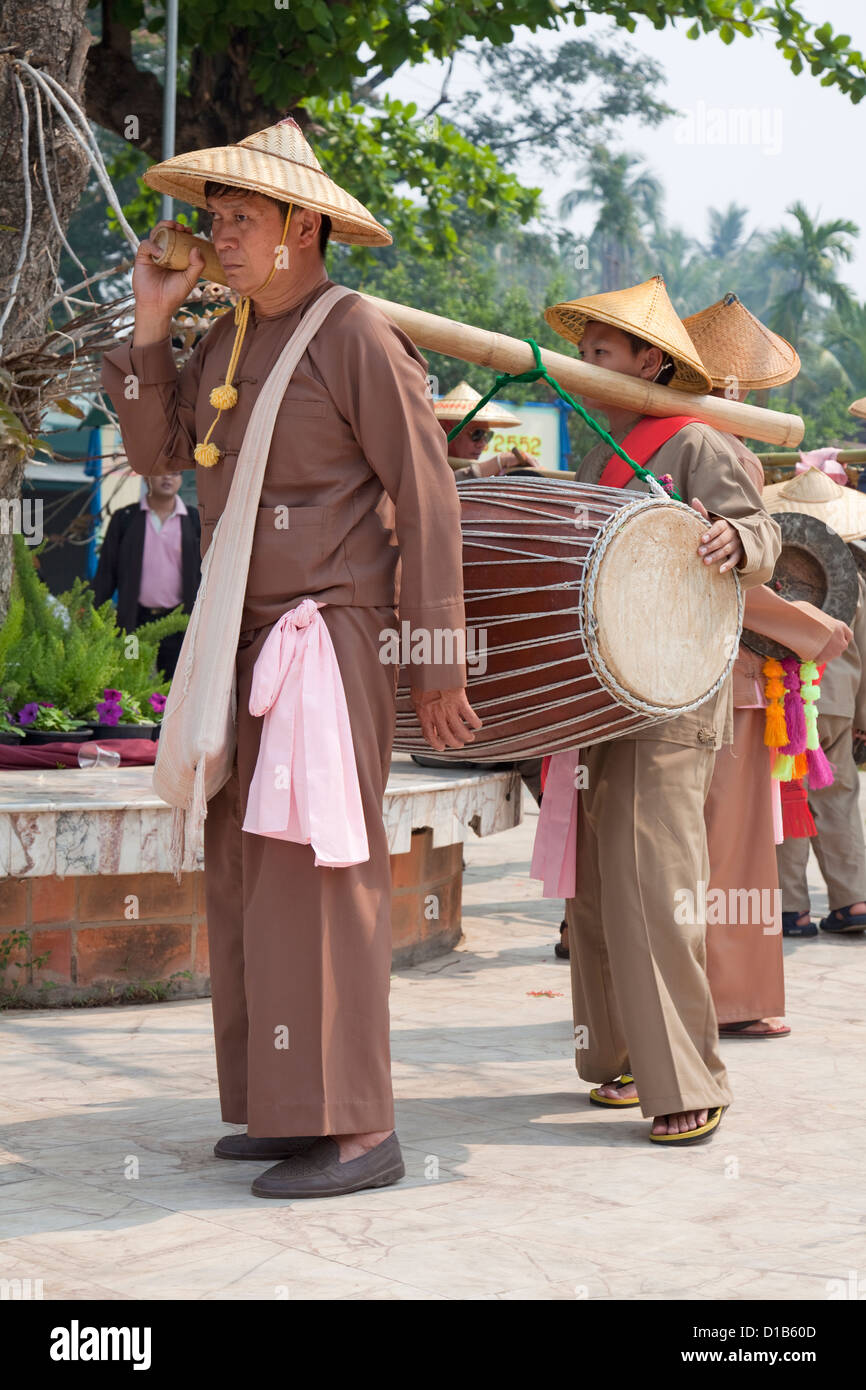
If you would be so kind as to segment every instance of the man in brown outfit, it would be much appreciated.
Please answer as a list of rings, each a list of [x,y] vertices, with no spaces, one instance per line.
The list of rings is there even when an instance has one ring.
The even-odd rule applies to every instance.
[[[209,804],[205,826],[205,883],[215,1036],[222,1118],[248,1128],[217,1143],[219,1157],[280,1161],[252,1184],[256,1196],[289,1198],[330,1195],[396,1182],[405,1172],[394,1128],[389,1052],[390,866],[381,806],[390,762],[398,669],[380,659],[384,632],[399,630],[398,615],[414,629],[460,630],[464,625],[459,507],[442,432],[426,393],[426,364],[409,339],[360,296],[347,295],[336,304],[299,361],[278,410],[255,526],[237,655],[237,754],[233,776]],[[105,355],[103,380],[116,406],[131,466],[145,476],[196,466],[204,556],[226,501],[250,413],[270,371],[304,314],[331,285],[323,262],[327,237],[370,245],[392,240],[366,210],[325,175],[295,122],[288,120],[224,149],[185,154],[147,171],[147,183],[213,212],[213,242],[230,287],[241,295],[248,319],[221,316],[178,375],[170,346],[171,317],[192,290],[204,259],[194,250],[188,271],[163,271],[152,264],[157,249],[151,239],[140,244],[133,276],[137,319],[131,342]],[[368,861],[345,868],[316,868],[312,846],[241,831],[264,722],[248,713],[253,667],[273,624],[308,596],[320,602],[345,689],[369,849]],[[463,747],[481,724],[466,701],[464,664],[413,666],[413,700],[432,748]]]
[[[731,679],[699,709],[581,751],[586,778],[578,797],[576,895],[566,901],[578,1072],[584,1079],[606,1083],[591,1094],[599,1104],[637,1105],[654,1120],[650,1138],[671,1147],[711,1137],[731,1096],[719,1052],[717,1024],[706,973],[705,927],[698,914],[683,922],[677,915],[678,894],[687,891],[695,901],[709,877],[704,811],[717,749],[732,738]],[[779,534],[725,435],[699,422],[655,421],[655,425],[672,427],[669,438],[639,459],[658,477],[669,476],[678,495],[708,519],[698,554],[723,572],[735,567],[747,587],[770,578],[780,547]],[[709,391],[709,379],[670,302],[660,276],[643,285],[554,306],[544,315],[558,333],[581,346],[581,357],[592,365],[695,392]],[[610,485],[611,446],[601,442],[586,455],[576,474],[580,482]],[[626,409],[604,405],[613,439],[629,453],[629,437],[642,417]],[[621,471],[627,491],[645,492],[646,484],[626,467]],[[676,622],[677,592],[671,586],[670,621]]]

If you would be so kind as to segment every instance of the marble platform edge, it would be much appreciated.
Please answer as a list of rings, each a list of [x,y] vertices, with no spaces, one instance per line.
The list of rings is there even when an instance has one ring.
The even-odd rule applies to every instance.
[[[70,770],[44,770],[37,775],[37,796],[18,781],[9,784],[10,772],[0,773],[0,878],[170,872],[171,807],[151,790],[152,767],[79,772],[77,793],[71,797],[68,781]],[[390,854],[408,853],[413,831],[431,828],[434,848],[462,842],[474,836],[487,836],[518,825],[521,819],[520,778],[509,769],[420,769],[408,761],[393,761],[382,807]],[[203,838],[196,850],[197,868],[203,868]]]

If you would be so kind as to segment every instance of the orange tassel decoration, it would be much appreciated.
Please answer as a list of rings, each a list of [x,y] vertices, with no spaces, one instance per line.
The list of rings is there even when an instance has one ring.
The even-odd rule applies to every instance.
[[[766,679],[764,692],[767,703],[764,742],[768,748],[781,748],[787,744],[788,738],[784,710],[785,683],[783,679],[784,673],[782,665],[774,659],[768,659],[761,668]]]

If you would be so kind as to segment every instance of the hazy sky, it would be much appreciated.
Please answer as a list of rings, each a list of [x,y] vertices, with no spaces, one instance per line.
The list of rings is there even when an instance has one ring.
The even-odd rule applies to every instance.
[[[841,274],[861,299],[866,299],[866,99],[856,106],[834,88],[825,88],[806,71],[796,78],[769,37],[737,38],[727,47],[713,34],[690,42],[685,36],[687,22],[660,32],[642,21],[633,37],[621,30],[622,39],[663,66],[668,82],[658,96],[684,115],[651,129],[634,120],[622,121],[617,130],[617,146],[642,155],[665,187],[667,220],[695,236],[705,234],[707,206],[726,207],[732,200],[750,209],[748,229],[794,223],[784,209],[799,198],[813,216],[850,218],[862,228],[853,260]],[[829,21],[836,33],[849,33],[854,47],[866,51],[866,0],[798,0],[798,8],[814,23]],[[386,87],[392,96],[417,101],[422,111],[437,98],[444,67],[432,63],[399,72]],[[543,187],[545,199],[552,209],[574,180],[572,176],[553,177],[532,164],[519,170],[524,183]],[[450,87],[454,95],[479,84],[473,62],[461,54]],[[730,109],[754,109],[761,113],[745,143]],[[562,39],[519,29],[514,39],[554,46]],[[587,209],[572,216],[573,230],[588,229]],[[588,21],[588,32],[610,31],[610,23],[599,19]],[[570,25],[561,32],[567,37],[581,34]]]

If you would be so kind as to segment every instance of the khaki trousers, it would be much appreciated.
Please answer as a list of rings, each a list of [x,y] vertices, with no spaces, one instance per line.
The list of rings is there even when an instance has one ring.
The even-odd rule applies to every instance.
[[[781,909],[774,834],[770,754],[764,744],[765,710],[734,708],[734,743],[718,751],[705,813],[710,869],[710,904],[706,930],[707,974],[719,1024],[748,1021],[783,1015],[785,1007]],[[712,910],[720,892],[724,895],[726,911]]]
[[[237,654],[238,698],[238,750],[233,776],[208,806],[205,828],[205,885],[215,1043],[222,1118],[257,1137],[312,1136],[393,1129],[388,1000],[391,962],[390,861],[381,805],[390,766],[398,669],[378,661],[380,630],[397,625],[394,609],[331,606],[321,610],[334,645],[346,693],[370,851],[368,862],[348,868],[315,868],[313,847],[243,832],[241,828],[258,751],[262,720],[248,713],[253,666],[271,627],[242,632]]]
[[[783,911],[806,912],[810,907],[807,874],[809,847],[813,845],[828,892],[830,911],[866,900],[866,852],[864,848],[863,820],[859,805],[859,774],[853,757],[851,719],[841,715],[818,714],[818,730],[820,743],[834,769],[836,781],[829,787],[808,791],[808,803],[815,821],[817,835],[811,838],[791,838],[776,847]]]
[[[713,750],[654,740],[617,739],[582,751],[580,761],[587,769],[588,786],[579,792],[576,897],[566,901],[571,969],[577,1069],[583,1080],[606,1083],[625,1071],[634,1074],[643,1114],[648,1117],[728,1104],[731,1098],[724,1067],[718,1053],[718,1028],[706,973],[705,930],[696,911],[683,925],[674,916],[682,889],[696,897],[709,878],[704,813],[715,757]]]

